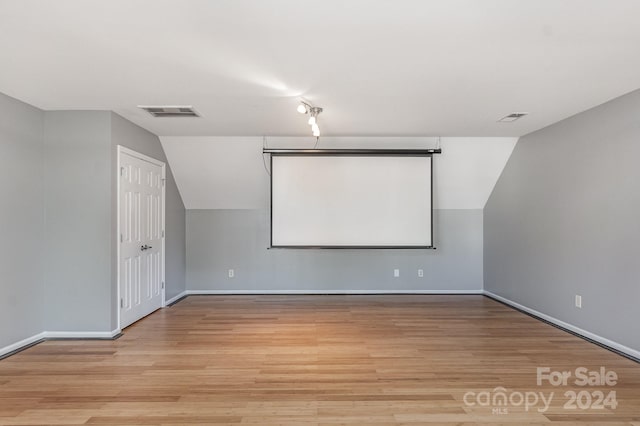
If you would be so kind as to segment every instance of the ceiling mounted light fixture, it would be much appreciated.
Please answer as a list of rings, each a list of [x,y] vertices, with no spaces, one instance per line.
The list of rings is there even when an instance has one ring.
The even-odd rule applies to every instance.
[[[308,124],[312,127],[312,135],[319,139],[320,134],[320,130],[317,122],[318,116],[323,110],[323,108],[314,106],[304,101],[300,101],[300,103],[297,108],[297,111],[302,114],[309,114]]]

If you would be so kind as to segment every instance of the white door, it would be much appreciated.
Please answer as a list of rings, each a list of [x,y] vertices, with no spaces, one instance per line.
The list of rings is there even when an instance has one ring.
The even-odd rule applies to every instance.
[[[119,230],[120,236],[119,269],[120,327],[123,328],[162,307],[164,303],[164,164],[119,146]]]

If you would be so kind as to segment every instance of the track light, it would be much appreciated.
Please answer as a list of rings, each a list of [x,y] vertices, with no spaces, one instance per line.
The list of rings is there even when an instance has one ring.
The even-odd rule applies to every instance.
[[[311,127],[313,136],[318,137],[320,136],[320,130],[317,121],[318,116],[323,110],[322,108],[313,106],[305,101],[301,101],[297,108],[297,111],[302,114],[310,114],[308,121],[308,123]]]

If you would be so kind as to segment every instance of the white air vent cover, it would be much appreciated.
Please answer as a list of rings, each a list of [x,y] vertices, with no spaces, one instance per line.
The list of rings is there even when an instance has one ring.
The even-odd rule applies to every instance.
[[[513,122],[529,114],[525,112],[515,112],[517,113],[512,113],[498,120],[498,122]]]
[[[146,111],[150,114],[155,117],[201,117],[195,110],[192,106],[140,106],[138,107]]]

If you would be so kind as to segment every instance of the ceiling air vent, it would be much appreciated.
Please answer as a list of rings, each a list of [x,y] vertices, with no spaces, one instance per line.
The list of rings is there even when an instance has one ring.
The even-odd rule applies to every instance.
[[[138,107],[146,111],[154,117],[200,117],[199,113],[196,112],[192,106],[140,106]]]
[[[512,113],[498,120],[498,122],[513,122],[529,114],[525,112],[519,112],[517,113]]]

